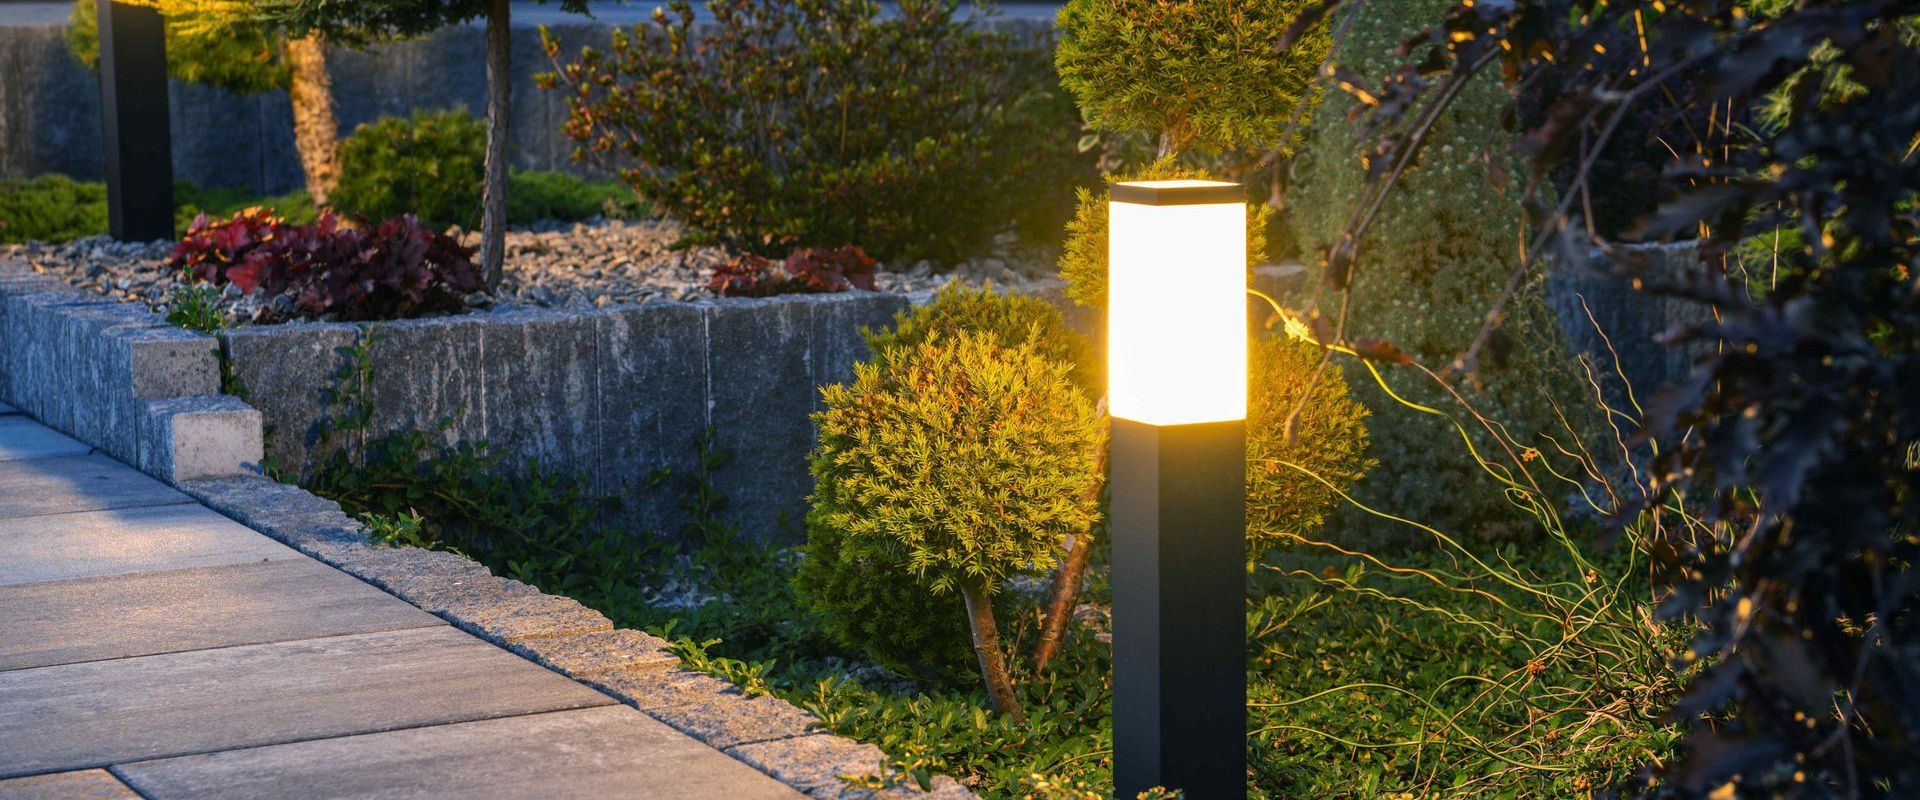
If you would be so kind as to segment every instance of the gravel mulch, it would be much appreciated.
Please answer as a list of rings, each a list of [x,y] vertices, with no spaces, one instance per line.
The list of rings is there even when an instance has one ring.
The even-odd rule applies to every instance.
[[[584,308],[712,298],[708,283],[714,268],[728,259],[726,252],[714,247],[673,248],[681,230],[672,222],[595,220],[581,223],[547,223],[509,231],[506,242],[506,266],[499,294],[470,297],[469,305],[478,308],[514,306]],[[184,285],[180,275],[164,266],[173,246],[171,242],[122,243],[100,235],[66,242],[0,245],[0,259],[21,259],[37,270],[118,299],[140,301],[165,314],[172,292]],[[1001,256],[968,261],[938,275],[927,262],[896,270],[884,265],[876,281],[883,292],[913,292],[935,289],[952,281],[1017,288],[1055,278],[1051,261],[1017,253],[1014,244],[1005,240],[996,244]],[[250,321],[259,305],[230,287],[221,300],[232,322]],[[479,233],[455,231],[465,244],[478,245]]]

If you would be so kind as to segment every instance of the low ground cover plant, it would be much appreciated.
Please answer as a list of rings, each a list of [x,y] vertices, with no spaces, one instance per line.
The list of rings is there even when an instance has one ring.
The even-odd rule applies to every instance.
[[[194,280],[218,286],[232,285],[244,294],[257,294],[268,300],[258,321],[276,321],[296,317],[343,320],[392,319],[460,309],[465,296],[480,289],[469,248],[405,215],[362,228],[345,227],[330,213],[324,213],[311,225],[291,225],[264,209],[253,208],[219,222],[200,217],[174,250],[169,266],[189,272]]]
[[[689,240],[776,257],[796,247],[859,245],[888,263],[929,259],[947,264],[982,252],[994,236],[1010,227],[1043,230],[1056,226],[1071,186],[1087,177],[1071,140],[1078,120],[1053,80],[1044,52],[965,21],[952,0],[912,0],[886,10],[871,0],[711,0],[700,23],[690,3],[674,2],[650,23],[615,33],[609,50],[590,48],[563,58],[557,38],[542,35],[555,68],[542,84],[565,94],[571,113],[564,130],[576,144],[575,156],[616,174],[654,207],[689,227]]]

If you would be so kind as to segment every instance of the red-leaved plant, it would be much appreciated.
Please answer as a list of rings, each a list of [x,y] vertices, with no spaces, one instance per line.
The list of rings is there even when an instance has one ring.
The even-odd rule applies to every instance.
[[[849,244],[836,248],[804,248],[793,251],[783,262],[749,254],[743,254],[716,268],[709,287],[717,295],[727,297],[758,297],[797,293],[835,293],[857,288],[869,291],[876,290],[875,276],[876,262],[857,246]]]
[[[248,209],[223,222],[211,223],[201,214],[175,249],[171,265],[190,271],[195,280],[236,286],[244,293],[260,293],[263,298],[286,297],[291,316],[351,321],[401,318],[460,308],[463,297],[481,288],[471,250],[449,237],[422,226],[411,214],[393,218],[372,227],[346,228],[332,213],[324,213],[311,225],[293,226],[259,209]]]

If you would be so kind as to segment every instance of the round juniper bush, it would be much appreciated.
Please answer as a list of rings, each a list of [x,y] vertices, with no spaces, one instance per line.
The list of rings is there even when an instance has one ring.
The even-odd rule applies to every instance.
[[[1314,4],[1309,0],[1070,0],[1061,10],[1056,24],[1059,39],[1054,58],[1064,86],[1075,95],[1089,124],[1107,131],[1145,130],[1159,135],[1161,153],[1292,147],[1281,139],[1300,104],[1314,105],[1319,91],[1312,80],[1332,42],[1324,26],[1317,26],[1284,52],[1278,46],[1297,15]]]
[[[828,628],[851,646],[901,659],[893,627],[946,625],[935,617],[913,618],[909,611],[957,613],[938,602],[964,592],[991,595],[1011,576],[1052,567],[1066,535],[1084,532],[1099,512],[1090,490],[1097,485],[1096,452],[1104,435],[1091,404],[1069,378],[1070,366],[1045,359],[1031,342],[1006,348],[990,334],[962,331],[950,336],[936,334],[917,346],[888,348],[872,362],[857,365],[852,382],[822,389],[825,410],[814,414],[819,439],[810,464],[814,478],[807,563],[796,584],[819,612],[836,619]],[[887,598],[918,591],[924,600],[893,606]],[[913,639],[943,644],[953,637],[929,632]]]
[[[863,328],[862,333],[869,348],[877,354],[900,348],[913,348],[936,337],[950,337],[967,330],[989,335],[1004,348],[1031,343],[1041,356],[1057,364],[1071,365],[1073,382],[1091,397],[1104,393],[1098,361],[1088,340],[1069,327],[1059,310],[1043,299],[1025,294],[998,292],[990,286],[970,287],[956,282],[940,289],[928,304],[896,313],[892,328]]]

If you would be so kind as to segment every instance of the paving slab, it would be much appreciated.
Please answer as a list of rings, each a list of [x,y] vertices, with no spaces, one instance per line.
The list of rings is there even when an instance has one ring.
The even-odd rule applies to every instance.
[[[797,800],[805,796],[739,761],[697,743],[629,707],[615,706],[488,720],[143,762],[116,767],[116,772],[146,796],[155,800],[292,797],[362,798],[429,797],[496,798],[647,798],[658,800],[725,798],[732,800]]]
[[[443,625],[437,618],[337,570],[304,558],[0,587],[0,656],[0,671],[214,648]]]
[[[0,414],[0,461],[8,461],[85,454],[92,451],[92,447],[58,432],[24,416]]]
[[[15,670],[0,673],[0,743],[0,778],[314,739],[611,704],[613,699],[451,627],[433,627]]]
[[[195,503],[34,516],[0,521],[0,585],[54,581],[305,557],[296,551]],[[0,495],[0,505],[8,501]]]
[[[107,456],[96,454],[33,459],[22,461],[0,461],[0,520],[39,515],[159,505],[190,502],[189,497]]]
[[[111,774],[103,770],[94,769],[0,780],[0,800],[140,800],[140,796]]]

